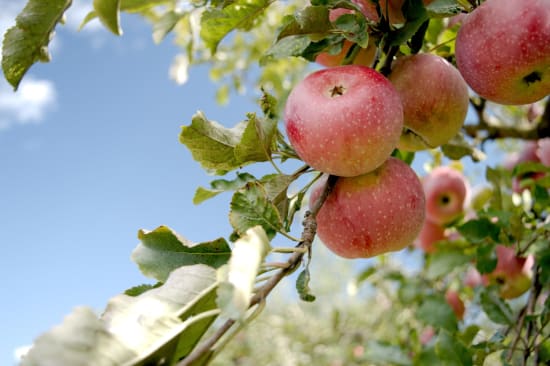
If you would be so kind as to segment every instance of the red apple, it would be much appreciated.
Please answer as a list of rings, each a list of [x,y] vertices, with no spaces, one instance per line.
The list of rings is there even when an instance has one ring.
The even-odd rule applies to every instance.
[[[414,243],[415,246],[427,253],[431,253],[435,252],[436,248],[436,243],[446,239],[445,230],[443,226],[426,219],[419,234]]]
[[[487,0],[466,17],[458,33],[456,41],[456,57],[458,68],[471,88],[482,97],[500,104],[529,104],[546,97],[550,92],[550,0]]]
[[[386,78],[376,71],[368,67],[353,65],[347,65],[317,71],[309,75],[294,87],[287,100],[284,112],[285,127],[290,142],[301,159],[317,170],[339,176],[357,176],[376,169],[386,160],[397,145],[403,125],[403,113],[401,100],[396,90]]]
[[[317,217],[317,236],[331,251],[345,258],[363,258],[372,257],[387,252],[400,250],[411,244],[421,229],[424,219],[425,202],[421,184],[415,172],[404,162],[395,158],[389,158],[383,165],[370,173],[354,177],[338,178],[333,190],[319,211]],[[312,189],[310,201],[312,205],[318,198],[324,185],[324,179]]]
[[[465,277],[464,278],[464,285],[468,287],[474,288],[480,286],[485,286],[489,285],[487,279],[483,277],[475,267],[470,267],[466,273]]]
[[[546,137],[548,138],[539,139],[537,142],[537,147],[536,154],[542,164],[543,164],[550,167],[550,138]]]
[[[445,166],[439,166],[432,170],[423,180],[423,186],[426,197],[426,218],[431,221],[440,225],[445,225],[460,217],[464,211],[464,204],[468,189],[466,178],[458,171],[452,168]]]
[[[463,302],[460,298],[458,292],[449,289],[445,294],[445,298],[447,302],[451,307],[456,316],[459,320],[462,320],[464,316],[465,310],[465,306]]]
[[[469,105],[469,99],[468,88],[463,78],[456,68],[442,57],[427,52],[401,58],[395,62],[389,78],[399,93],[403,102],[404,118],[404,131],[399,143],[399,148],[408,151],[415,151],[437,147],[446,143],[459,132],[465,120]]]
[[[494,271],[488,274],[483,275],[483,279],[489,283],[500,285],[499,293],[502,298],[509,299],[519,297],[529,289],[531,285],[532,267],[535,259],[531,256],[523,257],[516,256],[514,248],[509,247],[502,245],[497,245],[496,249],[497,261],[497,265]]]

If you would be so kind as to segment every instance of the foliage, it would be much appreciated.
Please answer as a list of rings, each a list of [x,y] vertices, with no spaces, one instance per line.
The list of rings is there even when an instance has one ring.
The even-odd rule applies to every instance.
[[[348,278],[348,295],[342,295],[345,279],[326,269],[334,264],[329,260],[322,269],[314,264],[324,256],[312,255],[316,214],[335,182],[329,178],[323,195],[305,211],[308,190],[320,175],[300,160],[279,129],[280,112],[291,87],[299,81],[320,52],[339,53],[346,41],[353,44],[342,61],[350,64],[360,49],[374,44],[378,51],[372,66],[387,74],[394,57],[423,52],[435,53],[454,63],[454,43],[458,27],[450,22],[454,15],[472,11],[477,2],[462,0],[435,0],[425,7],[421,0],[403,1],[404,24],[391,24],[381,10],[380,1],[372,1],[379,19],[366,18],[359,5],[349,0],[324,0],[277,2],[265,0],[195,0],[182,6],[177,0],[94,0],[94,10],[83,19],[82,27],[96,16],[113,34],[122,34],[121,12],[137,13],[153,24],[153,37],[158,43],[172,32],[183,53],[174,60],[174,74],[183,83],[190,65],[209,63],[211,78],[219,84],[218,102],[226,103],[231,89],[242,92],[251,84],[261,112],[250,112],[230,129],[198,112],[181,131],[180,140],[204,169],[216,176],[207,187],[198,187],[193,200],[195,205],[229,191],[229,218],[233,231],[206,243],[192,243],[163,225],[153,231],[139,230],[140,243],[131,256],[143,273],[157,283],[136,286],[111,300],[101,317],[86,308],[77,308],[61,325],[38,337],[22,365],[58,364],[131,365],[279,364],[376,365],[540,365],[550,362],[550,246],[550,168],[538,162],[521,162],[513,168],[483,166],[490,194],[473,196],[463,216],[445,226],[447,235],[430,254],[411,247],[399,255],[380,255]],[[497,139],[537,140],[549,136],[550,110],[548,100],[524,107],[497,105],[471,95],[472,111],[477,120],[441,148],[417,154],[396,150],[393,155],[411,164],[422,160],[429,169],[449,161],[461,166],[460,160],[484,161],[486,142]],[[15,89],[28,69],[38,61],[49,61],[47,46],[70,1],[30,0],[4,37],[1,62],[5,77]],[[505,298],[500,282],[474,286],[465,284],[466,273],[474,268],[482,275],[489,275],[497,267],[496,246],[512,247],[517,255],[535,258],[527,294],[512,300]],[[266,298],[281,280],[302,266],[294,289],[303,304],[275,303],[253,323],[266,306]],[[449,288],[458,292],[467,309],[464,319],[457,315],[444,296]],[[273,169],[258,177],[246,171],[246,167],[261,162]],[[321,283],[338,280],[336,294],[322,296]],[[344,8],[350,12],[331,22],[330,10]],[[290,249],[273,246],[275,238],[292,242]],[[413,272],[407,269],[411,261],[419,264]],[[344,299],[331,307],[333,298]],[[530,113],[538,106],[542,113]]]

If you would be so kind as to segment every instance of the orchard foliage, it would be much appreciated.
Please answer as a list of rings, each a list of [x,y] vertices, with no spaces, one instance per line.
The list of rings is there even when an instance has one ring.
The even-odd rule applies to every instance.
[[[120,13],[136,13],[152,24],[153,39],[159,43],[170,33],[181,50],[172,68],[175,81],[184,82],[193,65],[208,63],[211,78],[219,84],[218,101],[226,104],[231,89],[243,94],[251,86],[259,106],[240,121],[211,121],[203,111],[197,112],[181,130],[180,141],[204,169],[216,177],[196,190],[193,202],[197,204],[229,192],[229,218],[233,231],[197,244],[163,226],[138,232],[140,243],[131,256],[144,275],[154,280],[153,284],[138,285],[111,299],[99,317],[87,307],[76,308],[61,325],[39,336],[21,365],[196,365],[217,364],[436,365],[542,365],[550,363],[550,148],[549,58],[550,0],[363,0],[314,0],[308,1],[227,0],[93,0],[93,10],[82,21],[82,26],[96,17],[115,35],[121,35],[125,26]],[[502,105],[468,91],[470,117],[465,124],[463,107],[441,108],[459,129],[440,142],[445,125],[429,130],[427,138],[405,122],[404,133],[414,134],[423,143],[438,140],[429,150],[391,148],[392,155],[417,168],[430,212],[416,239],[397,256],[383,253],[371,261],[353,262],[361,270],[347,279],[330,272],[340,282],[334,298],[341,299],[337,307],[318,301],[303,308],[287,301],[253,322],[266,306],[270,292],[285,278],[298,270],[294,278],[297,297],[306,302],[315,301],[314,293],[327,276],[311,254],[317,227],[316,216],[335,189],[339,176],[323,176],[301,160],[281,127],[288,95],[307,73],[322,67],[314,62],[324,53],[346,65],[353,64],[360,53],[369,48],[368,66],[392,80],[393,66],[417,54],[432,54],[444,59],[457,81],[455,51],[459,45],[472,60],[484,49],[457,44],[461,22],[490,2],[526,10],[536,3],[538,20],[528,28],[510,21],[498,23],[510,55],[516,47],[530,51],[529,37],[516,37],[515,33],[535,27],[542,41],[536,70],[524,76],[522,87],[537,84],[543,98],[526,105]],[[48,46],[71,0],[30,0],[2,39],[2,70],[14,90],[32,65],[50,60]],[[485,148],[495,140],[508,161],[487,158]],[[434,175],[441,169],[454,171],[455,183],[445,185]],[[471,161],[483,169],[482,183],[462,167]],[[426,80],[418,80],[419,96],[444,92],[420,89]],[[321,184],[312,200],[308,196],[314,183]],[[450,79],[443,77],[431,83],[444,85]],[[422,101],[411,96],[412,109]],[[414,269],[407,268],[410,261],[420,262]],[[353,296],[342,296],[345,285]],[[336,88],[333,97],[346,92]]]

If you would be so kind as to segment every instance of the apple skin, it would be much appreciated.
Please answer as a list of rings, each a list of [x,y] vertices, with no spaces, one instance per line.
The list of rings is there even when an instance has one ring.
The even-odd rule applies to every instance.
[[[469,105],[468,86],[456,68],[442,57],[427,53],[422,53],[401,58],[395,61],[389,79],[400,94],[403,104],[405,130],[400,139],[399,148],[406,151],[415,151],[434,148],[446,143],[459,132],[465,120]]]
[[[421,229],[425,215],[425,201],[421,184],[415,172],[403,161],[390,157],[381,167],[367,174],[355,177],[338,178],[332,191],[317,214],[317,236],[334,253],[345,258],[368,258],[387,252],[400,250],[412,243]],[[322,191],[326,178],[322,179],[313,187],[310,199],[310,206],[315,203]]]
[[[496,284],[500,286],[499,291],[500,296],[505,299],[511,299],[519,297],[527,291],[531,285],[532,271],[532,267],[534,263],[534,256],[522,257],[518,257],[513,248],[502,245],[496,245],[497,265],[495,269],[491,273],[482,275],[483,281],[490,284]]]
[[[427,253],[432,253],[436,251],[436,243],[446,239],[445,231],[444,227],[438,224],[426,219],[419,234],[414,243],[415,246],[420,249]]]
[[[475,267],[470,267],[466,273],[463,281],[464,285],[471,288],[475,288],[479,286],[487,286],[488,284],[488,280],[485,276],[484,278]]]
[[[440,225],[448,224],[464,213],[464,205],[468,189],[468,185],[466,179],[463,174],[456,170],[447,166],[440,166],[433,169],[423,180],[423,186],[426,197],[426,219]]]
[[[546,166],[550,167],[550,138],[546,138],[540,139],[537,141],[537,145],[536,154],[541,163],[545,165]]]
[[[464,316],[465,311],[465,307],[464,303],[459,296],[458,292],[449,289],[445,294],[445,298],[447,302],[453,310],[457,318],[457,319],[462,320]]]
[[[459,30],[456,41],[456,62],[459,70],[470,87],[481,96],[496,103],[510,105],[529,104],[546,97],[550,92],[550,0],[488,0],[466,16]]]
[[[375,70],[364,66],[346,65],[316,71],[312,73],[294,87],[288,97],[284,112],[285,127],[288,138],[299,157],[316,170],[334,175],[348,177],[361,175],[377,168],[386,160],[397,145],[403,126],[403,115],[402,104],[398,93],[388,80]]]

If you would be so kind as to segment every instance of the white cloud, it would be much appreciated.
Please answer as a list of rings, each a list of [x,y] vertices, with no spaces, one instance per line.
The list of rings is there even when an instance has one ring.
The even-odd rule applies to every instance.
[[[30,76],[26,76],[22,81],[16,93],[12,89],[6,82],[0,82],[0,130],[5,129],[15,124],[19,124],[38,123],[42,121],[46,112],[55,106],[57,97],[55,87],[51,81],[36,79]]]

